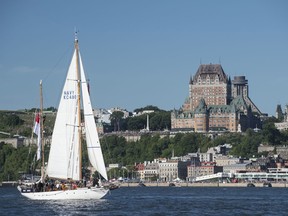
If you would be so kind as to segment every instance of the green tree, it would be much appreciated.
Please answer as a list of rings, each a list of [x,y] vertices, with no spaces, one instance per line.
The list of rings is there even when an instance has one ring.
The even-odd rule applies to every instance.
[[[160,110],[157,106],[149,105],[143,108],[138,108],[133,111],[137,113],[142,112],[146,110],[160,111]]]
[[[0,154],[1,158],[0,163],[0,181],[5,181],[9,180],[11,181],[15,181],[19,179],[19,173],[22,172],[28,173],[32,170],[29,169],[33,159],[32,157],[29,157],[29,148],[27,147],[20,147],[16,149],[14,148],[9,144],[3,144],[2,142],[0,149]],[[34,155],[35,153],[35,149],[32,149],[32,153],[30,154]]]
[[[114,131],[120,131],[120,125],[122,118],[123,120],[124,113],[120,111],[114,111],[110,116],[111,124],[114,125]]]
[[[257,154],[259,145],[261,144],[262,140],[262,135],[263,134],[254,132],[252,129],[247,129],[244,136],[243,134],[238,141],[238,143],[233,145],[231,152],[231,154],[235,155],[236,156],[246,157],[250,157]]]
[[[143,129],[146,125],[147,119],[146,120],[146,115],[139,115],[141,116],[129,117],[127,120],[127,129],[130,131],[134,131]]]
[[[171,127],[171,113],[166,111],[159,111],[152,114],[151,113],[150,124],[150,129],[153,130],[159,130],[170,129]]]
[[[118,163],[122,163],[125,156],[126,144],[127,143],[124,137],[116,136],[117,135],[114,135],[110,136],[104,136],[100,141],[104,156],[104,159],[107,164]]]
[[[10,129],[17,126],[23,125],[24,121],[17,115],[13,113],[9,113],[1,112],[0,115],[0,128],[2,128],[2,129],[6,127],[8,127]]]
[[[281,143],[282,137],[282,136],[279,130],[275,127],[274,123],[270,122],[263,125],[263,129],[262,132],[264,139],[265,142],[271,145],[279,145]]]

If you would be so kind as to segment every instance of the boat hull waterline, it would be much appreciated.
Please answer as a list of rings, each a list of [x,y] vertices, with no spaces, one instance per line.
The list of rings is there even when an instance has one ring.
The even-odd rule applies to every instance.
[[[44,192],[21,192],[21,190],[22,190],[20,186],[17,187],[21,194],[27,198],[34,200],[68,200],[66,199],[73,200],[79,200],[88,199],[86,200],[95,199],[100,199],[104,197],[108,192],[110,190],[103,188],[92,187],[90,188],[79,188],[76,190],[63,190]]]

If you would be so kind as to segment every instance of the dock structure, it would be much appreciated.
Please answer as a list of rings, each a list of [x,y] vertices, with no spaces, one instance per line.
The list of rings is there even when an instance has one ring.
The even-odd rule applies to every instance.
[[[194,182],[198,182],[203,181],[215,179],[228,178],[230,178],[234,176],[230,173],[217,172],[219,173],[209,175],[199,176],[194,179]]]
[[[15,186],[19,183],[16,181],[2,181],[4,182],[0,182],[0,186]]]

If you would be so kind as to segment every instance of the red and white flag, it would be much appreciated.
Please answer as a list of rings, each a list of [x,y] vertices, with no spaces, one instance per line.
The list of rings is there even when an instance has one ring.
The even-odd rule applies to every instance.
[[[40,128],[41,130],[40,123],[40,115],[41,114],[37,113],[35,119],[35,123],[33,132],[38,136],[37,141],[37,159],[38,161],[41,157],[41,132]]]

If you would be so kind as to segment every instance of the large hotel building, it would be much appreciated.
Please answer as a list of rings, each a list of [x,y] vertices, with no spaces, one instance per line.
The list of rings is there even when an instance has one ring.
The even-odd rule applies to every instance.
[[[221,65],[219,64],[201,64],[193,78],[191,76],[189,83],[189,96],[179,110],[172,111],[171,116],[171,130],[193,130],[196,132],[223,131],[237,132],[238,131],[244,131],[248,128],[254,128],[261,127],[260,116],[262,115],[260,111],[248,96],[248,80],[245,79],[245,76],[235,76],[232,81],[225,73]]]

